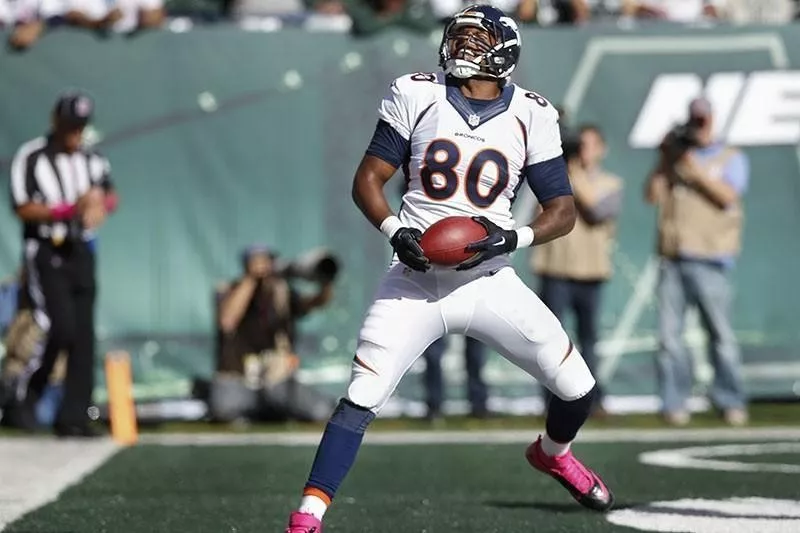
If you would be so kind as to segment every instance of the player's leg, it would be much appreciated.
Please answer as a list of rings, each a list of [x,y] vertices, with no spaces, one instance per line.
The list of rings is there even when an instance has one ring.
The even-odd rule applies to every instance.
[[[428,346],[444,334],[444,325],[436,298],[424,289],[424,274],[411,273],[407,278],[400,267],[394,269],[384,278],[375,301],[367,314],[354,359],[351,379],[346,397],[341,400],[326,427],[317,451],[298,511],[291,515],[287,533],[311,533],[313,527],[321,527],[321,519],[354,462],[366,429],[389,398],[405,373]]]
[[[714,370],[714,380],[709,394],[714,406],[723,411],[726,421],[735,425],[740,425],[746,422],[745,392],[741,370],[741,362],[739,346],[730,320],[731,292],[730,282],[723,267],[704,263],[687,263],[687,275],[691,281],[703,324],[709,335],[709,347],[710,357]]]
[[[425,351],[423,355],[425,359],[426,368],[424,374],[424,381],[426,392],[427,416],[430,420],[440,417],[443,400],[443,391],[444,387],[441,363],[443,355],[448,345],[447,339],[442,337],[431,344]]]
[[[659,340],[660,348],[657,358],[657,370],[663,414],[670,423],[682,425],[688,422],[689,417],[686,403],[690,394],[693,380],[691,362],[683,338],[684,322],[688,299],[680,261],[661,259],[658,287]]]
[[[526,455],[531,465],[558,480],[579,503],[591,509],[605,511],[613,505],[613,496],[596,473],[587,468],[571,454],[570,445],[590,414],[596,389],[595,380],[579,352],[572,344],[559,321],[534,292],[525,285],[511,268],[504,268],[496,274],[477,281],[480,286],[480,297],[467,333],[485,341],[512,362],[540,381],[554,395],[548,411],[545,434],[528,448]]]

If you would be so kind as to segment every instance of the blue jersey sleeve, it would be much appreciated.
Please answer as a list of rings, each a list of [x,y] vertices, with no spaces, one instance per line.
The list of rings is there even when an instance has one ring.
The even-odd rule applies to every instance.
[[[379,120],[374,132],[372,139],[366,151],[367,154],[377,157],[383,160],[397,168],[407,160],[410,154],[410,141],[405,139],[387,122],[383,120]]]
[[[553,158],[530,165],[523,169],[523,173],[532,191],[535,195],[540,203],[544,203],[560,196],[565,196],[572,195],[572,190],[569,179],[565,162],[562,156],[558,156]]]

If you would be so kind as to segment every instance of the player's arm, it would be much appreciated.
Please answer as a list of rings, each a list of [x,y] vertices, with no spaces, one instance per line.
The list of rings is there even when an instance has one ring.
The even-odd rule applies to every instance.
[[[541,96],[529,93],[534,96],[533,100],[544,109],[535,114],[534,124],[529,127],[530,135],[526,156],[526,165],[522,172],[522,179],[526,180],[539,201],[540,209],[539,213],[531,224],[512,230],[503,229],[483,216],[473,218],[484,226],[488,234],[486,238],[467,246],[467,250],[478,252],[455,268],[463,271],[472,268],[487,260],[499,255],[510,253],[518,249],[548,242],[566,234],[573,229],[577,215],[575,204],[564,159],[558,122],[558,112]]]
[[[379,104],[378,113],[379,119],[367,150],[355,174],[352,190],[353,200],[374,227],[378,228],[390,239],[402,225],[392,211],[385,196],[384,187],[401,165],[408,160],[410,153],[410,139],[413,126],[413,99],[409,95],[409,88],[403,78],[398,78],[391,83]]]
[[[552,159],[533,164],[525,168],[523,173],[540,203],[539,213],[531,224],[512,230],[505,230],[483,216],[472,217],[487,229],[487,237],[467,246],[467,250],[478,252],[460,264],[455,270],[468,270],[493,257],[533,245],[546,243],[570,232],[575,224],[577,213],[563,157],[559,154]]]
[[[381,225],[386,219],[395,215],[390,207],[384,192],[384,186],[393,177],[397,167],[381,158],[368,152],[363,157],[353,180],[352,195],[354,202],[374,227],[381,229]]]
[[[577,211],[565,163],[561,155],[529,166],[523,171],[529,185],[539,201],[541,209],[538,215],[529,226],[532,230],[533,235],[532,244],[543,244],[569,233],[574,226],[577,216]]]
[[[407,161],[410,151],[410,142],[387,121],[382,119],[378,123],[369,146],[357,170],[353,181],[352,196],[355,203],[372,225],[381,231],[389,239],[401,262],[416,270],[425,271],[429,268],[429,263],[420,246],[421,232],[416,229],[405,227],[389,206],[384,190],[385,184],[389,181],[403,161]]]
[[[558,122],[558,113],[552,105],[540,96],[534,94],[533,102],[538,106],[533,108],[532,123],[529,127],[530,135],[526,157],[526,165],[523,170],[522,174],[541,206],[541,210],[529,226],[532,230],[531,240],[527,242],[526,246],[541,244],[551,241],[570,232],[574,226],[577,215],[576,207],[566,162],[563,156],[561,133]]]

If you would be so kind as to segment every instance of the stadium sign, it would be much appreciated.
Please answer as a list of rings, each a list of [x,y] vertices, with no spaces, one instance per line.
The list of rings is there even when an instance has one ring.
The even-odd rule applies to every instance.
[[[686,119],[688,105],[691,100],[703,94],[711,103],[715,114],[715,128],[719,137],[731,144],[741,146],[800,145],[800,71],[786,71],[772,70],[746,73],[733,71],[714,73],[705,80],[696,73],[672,73],[658,75],[653,82],[628,138],[630,146],[634,148],[652,148],[658,145],[667,131],[676,124]]]

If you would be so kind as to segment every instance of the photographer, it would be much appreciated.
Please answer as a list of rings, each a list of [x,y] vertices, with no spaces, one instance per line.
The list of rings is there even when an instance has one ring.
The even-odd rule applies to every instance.
[[[276,255],[266,247],[252,245],[243,252],[242,259],[244,274],[218,293],[218,348],[217,371],[212,389],[211,415],[218,420],[231,420],[253,412],[258,418],[285,417],[314,419],[319,409],[312,404],[309,411],[295,395],[303,395],[314,404],[318,403],[293,379],[299,362],[294,350],[296,321],[316,309],[323,307],[331,300],[336,269],[335,263],[320,269],[312,276],[321,286],[316,294],[305,296],[292,289],[287,278],[298,274],[296,264],[280,270],[275,263]],[[247,391],[258,391],[260,398],[256,399]],[[330,415],[326,407],[322,417]]]
[[[538,247],[533,255],[533,267],[541,282],[540,295],[542,300],[562,322],[567,312],[573,311],[575,315],[579,348],[588,366],[596,376],[597,360],[595,348],[597,337],[602,288],[612,275],[611,253],[616,232],[616,221],[622,206],[622,180],[604,169],[601,164],[606,154],[606,143],[599,127],[585,124],[574,134],[567,130],[564,134],[564,151],[578,214],[573,230],[566,236]],[[593,414],[600,416],[605,414],[602,389],[598,383]],[[552,394],[545,390],[545,405],[549,404]]]
[[[690,420],[686,403],[692,391],[693,382],[692,365],[683,339],[684,317],[689,306],[697,306],[710,340],[710,356],[716,374],[710,392],[711,401],[730,425],[743,425],[747,420],[739,349],[729,316],[732,296],[729,273],[740,250],[743,219],[741,200],[749,181],[749,161],[743,153],[714,140],[712,110],[709,102],[701,97],[690,104],[688,121],[669,132],[661,145],[658,163],[647,181],[644,195],[648,203],[658,206],[658,251],[661,258],[658,290],[660,350],[657,360],[663,413],[667,422],[674,425],[684,425]]]

